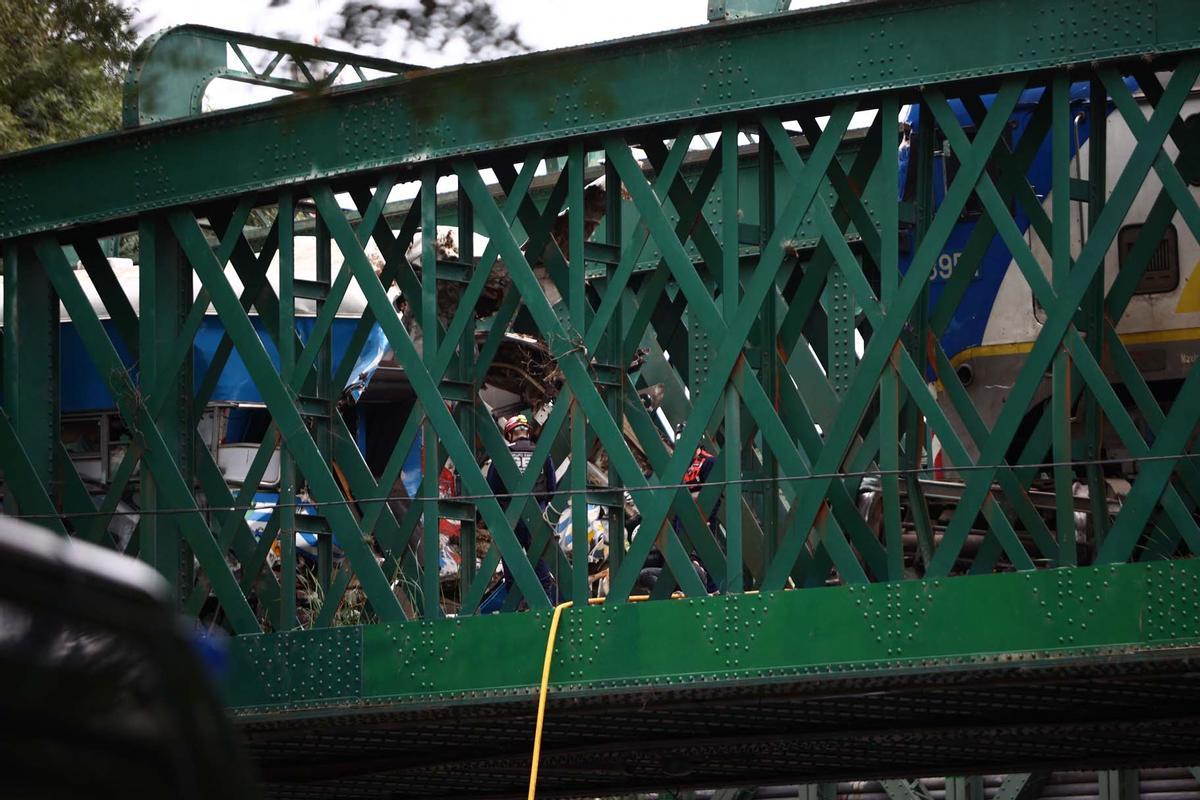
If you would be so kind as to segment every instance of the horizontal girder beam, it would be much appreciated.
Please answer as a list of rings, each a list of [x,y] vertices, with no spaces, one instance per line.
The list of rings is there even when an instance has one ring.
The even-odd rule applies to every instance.
[[[1120,0],[1064,6],[1056,0],[958,0],[914,3],[879,0],[783,14],[481,64],[444,68],[301,101],[274,103],[47,148],[0,160],[0,238],[123,218],[143,211],[270,189],[286,183],[363,172],[383,167],[725,113],[979,76],[1012,73],[1127,56],[1177,52],[1200,46],[1191,0]]]
[[[569,609],[563,616],[556,640],[538,790],[541,796],[616,794],[662,787],[820,781],[872,775],[890,777],[1126,764],[1190,763],[1200,751],[1200,707],[1189,699],[1200,675],[1196,624],[1169,609],[1200,599],[1200,570],[1190,561],[956,579]],[[266,785],[324,797],[520,796],[524,793],[548,613],[528,613],[236,638],[231,701]]]
[[[588,698],[614,692],[758,687],[823,676],[872,675],[883,680],[971,666],[1037,665],[1049,660],[1104,655],[1138,657],[1168,648],[1200,645],[1200,630],[1194,620],[1158,612],[1200,599],[1200,561],[1180,561],[831,588],[573,608],[564,613],[558,633],[550,684],[552,697]],[[537,695],[550,612],[398,623],[240,637],[233,641],[235,670],[245,679],[231,681],[229,703],[245,720],[274,721],[313,707],[416,708],[438,703],[500,701]],[[324,653],[322,660],[294,660],[289,654]]]

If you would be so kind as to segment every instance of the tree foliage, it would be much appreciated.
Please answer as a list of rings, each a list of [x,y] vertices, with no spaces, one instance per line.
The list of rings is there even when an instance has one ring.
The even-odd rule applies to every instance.
[[[388,47],[390,57],[403,55],[416,49],[439,50],[457,42],[462,42],[475,58],[490,58],[527,51],[529,47],[520,36],[516,25],[505,24],[496,11],[491,0],[346,0],[342,5],[337,21],[328,32],[330,36],[354,46],[367,44]],[[288,5],[293,0],[271,0],[271,6]]]
[[[0,153],[81,137],[120,127],[121,81],[139,33],[131,25],[134,9],[115,0],[0,0]],[[505,25],[489,0],[345,0],[329,35],[355,46],[386,45],[393,58],[413,49],[414,44],[433,51],[461,41],[479,59],[529,50],[514,25]],[[267,0],[270,7],[290,5],[295,0]]]
[[[132,13],[111,0],[0,0],[0,153],[80,137],[120,127],[121,78],[133,49],[135,35],[130,25]]]

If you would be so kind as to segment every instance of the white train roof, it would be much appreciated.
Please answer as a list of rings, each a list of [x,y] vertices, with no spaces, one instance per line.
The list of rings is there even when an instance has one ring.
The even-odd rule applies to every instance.
[[[128,299],[135,314],[140,313],[139,267],[129,258],[109,258],[109,262],[122,291]],[[316,273],[316,239],[311,236],[297,236],[294,241],[295,279],[314,280]],[[366,299],[356,281],[352,280],[338,309],[337,316],[343,318],[360,318],[367,307]],[[109,319],[110,315],[87,272],[78,267],[74,273],[99,318]],[[295,308],[297,316],[315,316],[316,304],[314,300],[297,299]],[[226,279],[233,290],[240,297],[244,285],[232,266],[227,266],[224,271]],[[267,276],[272,288],[278,293],[279,281],[279,258],[277,253],[267,270]],[[344,260],[342,253],[335,242],[331,247],[331,270],[335,279]],[[416,265],[420,264],[421,235],[418,231],[408,251],[409,259]],[[382,263],[380,252],[373,239],[364,250],[373,263]],[[481,254],[489,241],[486,237],[475,235],[475,254]],[[193,300],[199,293],[202,281],[193,273]],[[439,238],[451,231],[457,232],[457,228],[450,226],[438,226]],[[3,288],[0,284],[0,324],[3,324]],[[60,321],[71,320],[64,307],[60,305]],[[388,293],[394,297],[399,291],[393,286]],[[215,309],[210,305],[206,313],[215,314]]]

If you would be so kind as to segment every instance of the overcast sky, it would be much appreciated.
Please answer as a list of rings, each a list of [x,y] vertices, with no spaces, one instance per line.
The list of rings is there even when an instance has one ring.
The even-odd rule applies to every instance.
[[[518,24],[522,36],[534,48],[540,50],[593,42],[706,23],[706,0],[493,0],[497,10],[507,22]],[[124,5],[139,8],[137,21],[142,36],[164,27],[187,23],[195,23],[311,42],[322,36],[342,3],[337,0],[293,0],[285,7],[270,9],[268,0],[120,0]],[[381,56],[434,66],[462,62],[468,55],[461,52],[430,52],[414,47],[405,55],[385,47],[376,52]],[[793,0],[793,8],[822,4],[827,0]],[[333,47],[339,44],[325,40],[321,42]]]

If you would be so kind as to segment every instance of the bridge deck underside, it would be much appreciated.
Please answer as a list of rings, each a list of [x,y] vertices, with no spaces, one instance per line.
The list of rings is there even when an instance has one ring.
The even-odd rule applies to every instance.
[[[1200,635],[1192,611],[1200,601],[1200,563],[1192,560],[958,579],[571,608],[564,612],[555,641],[537,789],[542,796],[603,796],[653,789],[811,783],[849,779],[1192,764],[1200,757]],[[511,797],[525,794],[530,767],[540,673],[550,613],[524,613],[240,638],[233,651],[237,674],[265,676],[236,688],[230,699],[270,797]]]
[[[939,773],[965,774],[1019,770],[1184,764],[1195,759],[1200,742],[1200,650],[1190,649],[1077,661],[1070,660],[895,676],[882,675],[808,679],[765,685],[631,693],[597,698],[558,698],[549,703],[539,773],[540,796],[612,795],[648,789],[761,785],[829,781],[849,776],[908,777]],[[505,703],[399,711],[385,707],[328,715],[313,723],[263,719],[244,728],[269,798],[518,797],[526,795],[536,702],[527,697]]]

